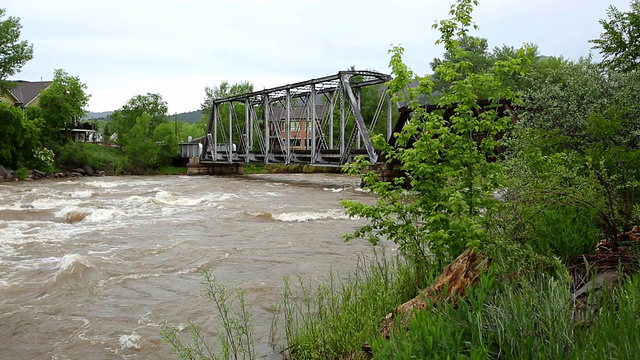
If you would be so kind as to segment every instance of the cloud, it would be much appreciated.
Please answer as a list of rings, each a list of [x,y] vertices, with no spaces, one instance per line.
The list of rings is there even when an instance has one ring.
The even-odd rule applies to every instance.
[[[34,0],[4,0],[7,15],[21,17],[22,37],[34,45],[35,56],[15,78],[28,80],[51,79],[54,69],[63,68],[86,83],[92,96],[88,109],[97,111],[117,109],[135,94],[150,92],[159,93],[168,101],[171,113],[197,110],[204,95],[204,87],[214,85],[225,79],[234,82],[249,80],[259,89],[281,85],[336,73],[351,66],[387,72],[391,43],[405,46],[405,62],[419,74],[430,72],[429,61],[442,54],[442,48],[433,44],[438,34],[430,27],[436,20],[448,17],[449,2],[437,0],[363,0],[341,1],[246,0],[226,1],[198,0],[116,0],[96,2],[65,0],[43,2]],[[589,54],[589,40],[600,35],[598,19],[606,17],[606,3],[598,1],[568,0],[561,2],[553,0],[526,1],[522,0],[494,0],[482,2],[473,14],[480,31],[476,35],[488,38],[491,46],[517,45],[527,42],[536,43],[543,54],[576,58]],[[628,10],[627,0],[610,0],[612,4]]]

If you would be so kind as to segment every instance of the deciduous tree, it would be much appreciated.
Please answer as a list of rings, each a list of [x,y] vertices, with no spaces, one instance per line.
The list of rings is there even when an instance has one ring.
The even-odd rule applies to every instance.
[[[58,69],[54,71],[54,78],[52,84],[39,95],[39,115],[44,121],[46,128],[45,136],[48,141],[60,139],[61,129],[69,130],[78,123],[81,118],[85,115],[85,109],[90,97],[85,91],[88,87],[80,81],[79,77],[70,75],[63,69]]]
[[[447,119],[437,112],[428,113],[419,101],[420,95],[431,95],[434,85],[430,76],[418,77],[402,62],[403,48],[394,46],[390,63],[395,76],[389,85],[395,100],[405,102],[413,111],[413,116],[400,133],[395,134],[397,147],[391,147],[383,141],[377,141],[377,145],[383,148],[387,162],[398,163],[405,175],[392,181],[378,181],[376,173],[366,173],[364,177],[365,187],[377,194],[378,198],[374,205],[351,201],[344,202],[348,214],[369,219],[372,223],[347,236],[347,240],[364,238],[375,244],[385,238],[399,244],[399,249],[412,263],[420,268],[435,258],[440,264],[456,256],[469,246],[478,246],[486,242],[489,215],[500,205],[492,194],[503,185],[503,167],[500,163],[490,162],[486,158],[496,156],[495,149],[499,142],[492,136],[507,129],[511,122],[509,117],[497,116],[498,99],[506,99],[517,105],[521,101],[517,94],[504,83],[514,73],[523,74],[533,58],[533,49],[524,47],[516,52],[515,57],[497,61],[488,69],[475,70],[469,61],[444,61],[434,69],[439,79],[451,84],[440,97],[438,105],[453,110],[453,115]],[[451,9],[452,18],[438,22],[433,26],[442,33],[439,42],[457,59],[461,59],[465,50],[456,38],[465,37],[472,26],[471,15],[475,0],[459,0]],[[483,112],[478,108],[480,97],[493,100],[493,109]],[[355,171],[361,171],[365,162],[356,164]],[[408,89],[408,84],[418,82],[418,87]]]
[[[6,87],[10,84],[5,81],[8,77],[17,73],[33,56],[33,46],[25,40],[20,41],[20,32],[22,27],[19,18],[9,16],[8,18],[3,20],[5,13],[5,9],[0,9],[0,88]]]
[[[607,11],[608,20],[599,20],[604,30],[599,39],[590,40],[594,44],[593,48],[599,50],[604,58],[602,64],[611,68],[621,70],[626,72],[637,70],[640,63],[640,0],[632,0],[630,6],[630,11],[625,12],[620,11],[616,6],[610,6]]]

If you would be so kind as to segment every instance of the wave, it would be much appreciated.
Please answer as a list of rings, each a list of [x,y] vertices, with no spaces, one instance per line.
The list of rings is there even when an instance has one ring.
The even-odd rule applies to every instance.
[[[345,190],[345,188],[323,188],[324,191],[330,191],[336,193],[341,192]]]
[[[64,194],[73,198],[88,198],[92,197],[94,193],[92,191],[88,190],[78,190],[80,191],[69,192]]]
[[[272,220],[284,222],[304,222],[320,220],[346,220],[350,218],[341,210],[331,209],[333,210],[327,210],[315,212],[285,212],[281,213],[261,212],[255,212],[245,211],[246,214],[262,220]]]
[[[65,278],[76,279],[82,277],[88,270],[93,267],[93,264],[87,259],[83,256],[74,252],[73,254],[67,254],[60,258],[58,264],[58,268],[53,275],[54,282],[56,282],[60,279],[67,279]]]

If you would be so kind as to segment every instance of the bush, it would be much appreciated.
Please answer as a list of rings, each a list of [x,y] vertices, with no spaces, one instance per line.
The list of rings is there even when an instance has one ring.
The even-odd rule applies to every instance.
[[[568,206],[562,206],[557,208],[547,209],[529,214],[527,226],[531,229],[529,233],[529,243],[536,252],[546,255],[559,257],[565,264],[569,264],[570,260],[581,255],[594,252],[601,235],[600,231],[594,224],[595,210],[588,208],[579,208]]]
[[[64,145],[61,149],[56,162],[58,167],[65,169],[81,168],[88,166],[95,170],[101,170],[111,174],[120,174],[126,163],[126,160],[120,150],[116,148],[107,147],[95,144],[85,143],[70,143]]]

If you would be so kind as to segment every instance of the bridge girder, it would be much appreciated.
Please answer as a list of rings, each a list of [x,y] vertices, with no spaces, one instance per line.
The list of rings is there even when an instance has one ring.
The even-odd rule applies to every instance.
[[[362,88],[383,84],[392,79],[389,75],[371,71],[352,70],[339,72],[333,75],[249,93],[213,100],[201,162],[206,163],[264,163],[303,164],[329,166],[340,166],[352,161],[355,156],[362,155],[374,164],[378,160],[379,152],[372,146],[371,133],[379,119],[385,117],[387,121],[386,132],[387,139],[391,136],[392,124],[391,100],[385,85],[379,93],[378,106],[372,118],[363,117],[360,106]],[[386,114],[381,113],[386,104]]]

